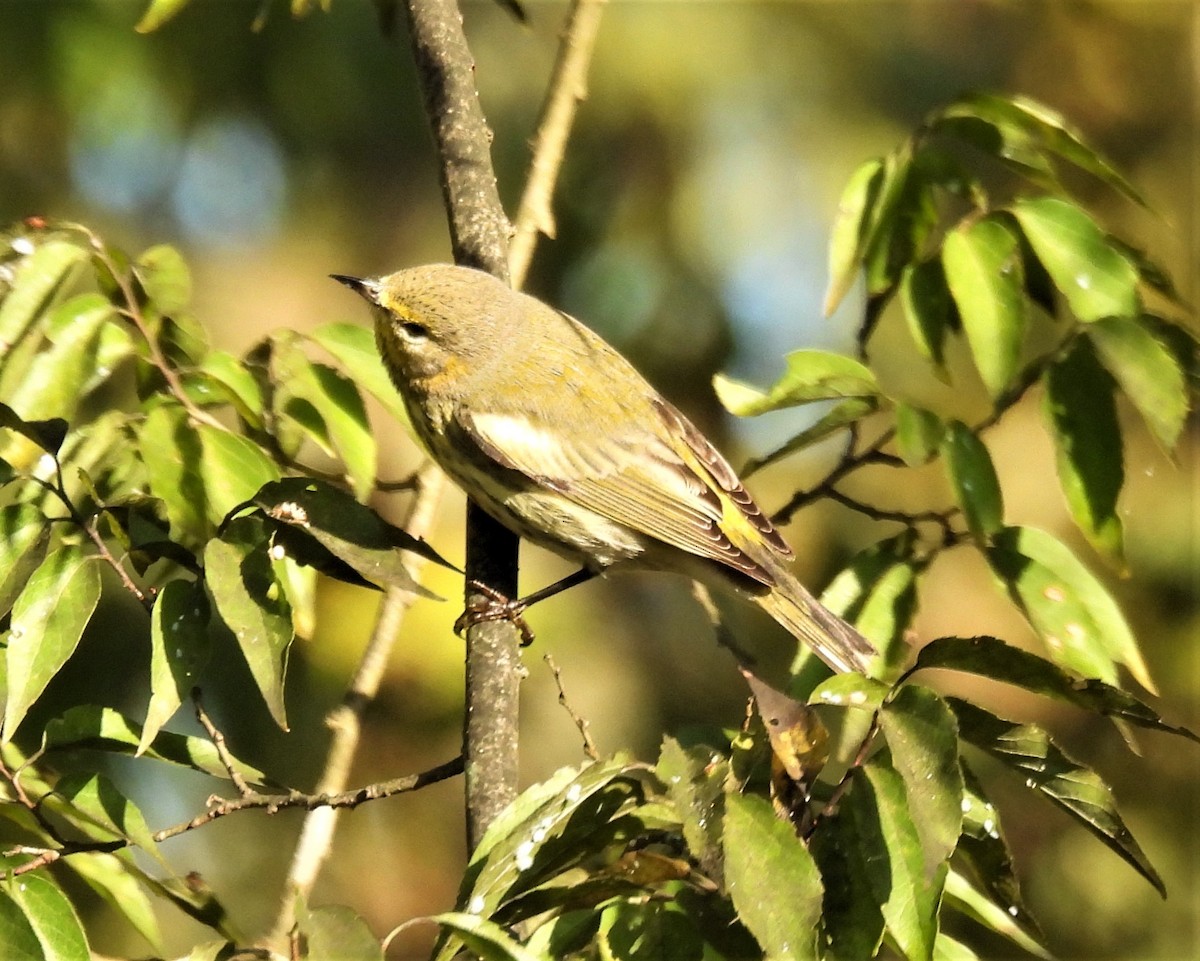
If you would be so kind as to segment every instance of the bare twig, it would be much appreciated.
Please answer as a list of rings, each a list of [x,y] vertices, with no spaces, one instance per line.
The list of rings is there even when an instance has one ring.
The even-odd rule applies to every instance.
[[[552,207],[554,189],[578,104],[586,98],[588,70],[598,30],[604,0],[573,0],[564,24],[560,45],[533,141],[532,158],[525,189],[518,208],[509,249],[509,265],[514,287],[520,288],[528,269],[539,232],[551,238],[555,236],[555,220]]]
[[[551,654],[544,654],[544,660],[552,672],[559,694],[558,699],[561,706],[565,709],[577,728],[582,738],[585,755],[592,760],[598,760],[600,756],[589,730],[589,722],[576,712],[568,701],[562,682],[561,671]]]

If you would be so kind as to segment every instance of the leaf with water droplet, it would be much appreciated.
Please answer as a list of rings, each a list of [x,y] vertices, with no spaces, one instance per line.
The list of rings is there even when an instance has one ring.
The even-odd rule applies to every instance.
[[[200,583],[180,579],[171,581],[163,586],[155,599],[151,617],[151,656],[150,679],[151,695],[146,718],[138,745],[139,755],[149,747],[161,728],[173,715],[186,695],[199,683],[199,674],[208,658],[210,649],[208,633],[209,611],[208,599]]]

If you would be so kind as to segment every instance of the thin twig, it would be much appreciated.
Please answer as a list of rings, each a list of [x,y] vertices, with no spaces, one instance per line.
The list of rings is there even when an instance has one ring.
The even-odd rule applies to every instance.
[[[820,483],[806,491],[797,491],[785,505],[771,515],[771,522],[780,525],[787,524],[800,509],[828,495],[837,483],[853,472],[867,465],[895,465],[896,459],[882,448],[894,437],[895,431],[892,427],[885,431],[861,452],[855,452],[858,433],[856,424],[850,428],[846,449],[841,459]]]
[[[256,792],[248,784],[238,769],[236,760],[228,750],[224,735],[215,725],[203,707],[199,688],[194,688],[191,693],[196,718],[204,729],[229,777],[241,797],[245,798],[255,796]]]
[[[546,653],[543,659],[550,669],[559,693],[558,698],[560,705],[565,709],[577,728],[582,738],[584,753],[592,761],[598,760],[600,756],[589,730],[589,722],[576,712],[568,701],[561,677],[561,670],[550,653]]]
[[[552,204],[554,190],[577,107],[587,96],[587,75],[598,31],[604,0],[573,0],[566,16],[558,52],[532,144],[532,158],[525,188],[513,224],[513,234],[509,247],[509,267],[514,287],[519,289],[523,284],[539,233],[554,239],[556,230]]]

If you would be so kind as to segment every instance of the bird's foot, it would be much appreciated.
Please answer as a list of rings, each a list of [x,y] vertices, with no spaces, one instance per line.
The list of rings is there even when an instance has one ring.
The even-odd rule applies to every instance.
[[[513,624],[520,634],[522,647],[528,646],[534,641],[535,635],[523,618],[523,614],[528,605],[523,600],[512,600],[493,588],[476,580],[472,580],[467,583],[469,593],[465,609],[455,622],[453,631],[460,636],[472,625],[484,622],[504,620]]]

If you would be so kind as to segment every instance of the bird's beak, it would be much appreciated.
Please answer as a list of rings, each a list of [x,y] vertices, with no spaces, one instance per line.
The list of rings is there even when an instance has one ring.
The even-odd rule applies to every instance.
[[[379,284],[377,280],[359,278],[347,275],[331,274],[330,277],[350,288],[372,304],[378,304]]]

